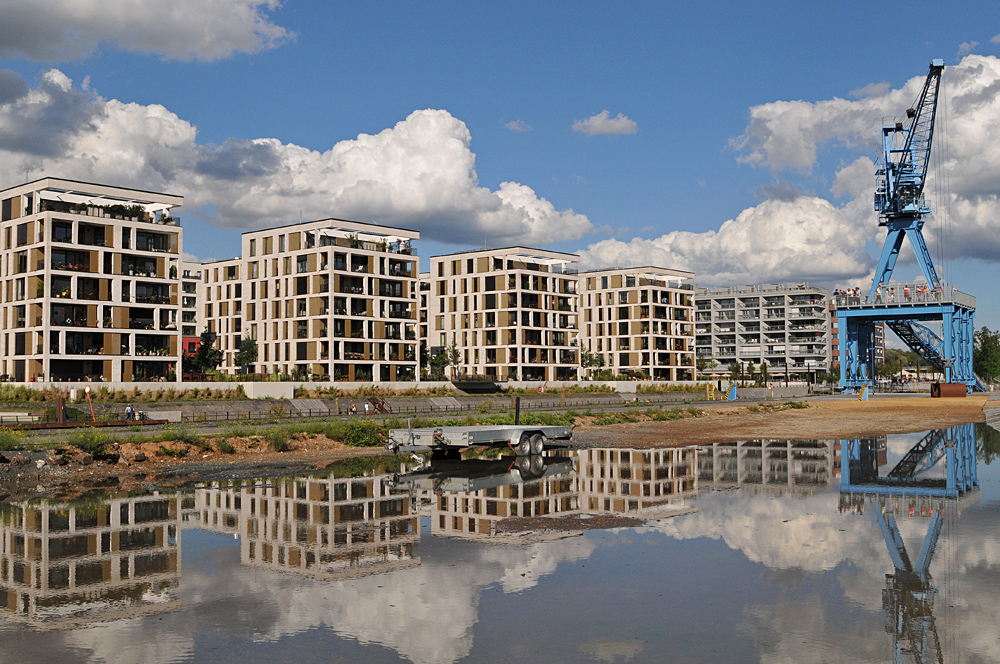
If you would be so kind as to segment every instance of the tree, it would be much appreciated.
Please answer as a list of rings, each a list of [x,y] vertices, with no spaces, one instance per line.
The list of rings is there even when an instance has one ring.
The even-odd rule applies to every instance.
[[[974,333],[973,368],[974,372],[983,380],[990,383],[996,382],[1000,375],[1000,332],[994,332],[984,327]]]
[[[743,367],[741,363],[735,360],[729,364],[730,381],[734,383],[740,381],[743,375]]]
[[[695,380],[699,379],[697,374],[703,374],[715,368],[719,363],[711,357],[698,357],[696,360],[696,373]]]
[[[234,358],[235,364],[241,367],[252,365],[257,362],[258,356],[258,348],[256,342],[251,338],[244,338],[241,342],[240,346]]]
[[[581,348],[580,361],[581,367],[588,370],[587,373],[589,376],[589,369],[594,368],[602,368],[605,364],[603,354],[595,354],[586,348]]]
[[[766,385],[769,380],[768,366],[766,362],[762,360],[760,366],[760,376],[762,384]]]
[[[446,367],[448,366],[448,360],[446,352],[443,349],[430,356],[429,363],[433,375],[440,376],[444,375]]]
[[[221,363],[223,358],[223,354],[221,350],[214,348],[214,343],[217,337],[214,333],[207,330],[201,333],[199,348],[194,354],[190,354],[184,357],[185,364],[198,373],[205,373],[217,369]]]
[[[454,378],[458,376],[460,366],[462,361],[461,352],[458,348],[456,343],[453,343],[445,349],[446,361],[447,365],[453,369],[452,377]]]

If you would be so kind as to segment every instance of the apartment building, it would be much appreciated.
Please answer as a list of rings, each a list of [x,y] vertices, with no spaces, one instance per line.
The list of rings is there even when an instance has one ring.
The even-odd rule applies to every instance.
[[[619,374],[669,381],[694,381],[695,352],[694,333],[694,286],[683,282],[694,277],[694,273],[655,267],[638,267],[589,271],[579,274],[581,322],[581,346],[603,361],[603,368]]]
[[[182,353],[193,353],[197,351],[203,326],[200,322],[199,306],[204,297],[204,285],[202,281],[202,267],[201,263],[181,261],[181,319]]]
[[[0,373],[15,381],[116,381],[180,380],[180,305],[179,300],[182,229],[170,211],[184,203],[180,196],[47,177],[0,191],[0,269],[3,336],[0,352]]]
[[[580,506],[584,513],[598,515],[606,514],[642,518],[665,518],[693,511],[693,501],[698,491],[697,462],[698,450],[694,447],[646,450],[634,449],[610,449],[598,448],[575,451],[578,490]]]
[[[580,258],[576,255],[517,246],[498,249],[485,249],[431,257],[428,300],[428,346],[432,355],[454,344],[461,354],[460,373],[514,380],[576,380],[579,369],[577,276],[574,267]]]
[[[431,288],[430,273],[419,273],[418,280],[419,301],[418,304],[419,318],[418,325],[418,337],[419,341],[418,354],[418,358],[420,365],[418,368],[418,375],[423,376],[425,372],[430,373],[430,368],[427,362],[429,361],[428,340],[428,310],[429,305],[428,301]]]
[[[243,338],[255,339],[258,349],[256,372],[288,374],[347,381],[411,381],[417,378],[417,259],[411,242],[420,236],[416,231],[335,219],[325,219],[243,233],[241,257],[204,264],[202,270],[204,320],[208,330],[217,335],[217,346],[225,353],[221,371],[238,373],[235,357]]]
[[[771,376],[806,375],[830,369],[831,344],[829,302],[829,290],[807,284],[781,285],[777,283],[763,285],[697,289],[695,297],[696,306],[695,317],[696,348],[698,358],[714,359],[717,363],[715,367],[702,372],[720,376],[729,374],[731,364],[737,361],[745,365],[751,362],[758,368],[764,361]]]

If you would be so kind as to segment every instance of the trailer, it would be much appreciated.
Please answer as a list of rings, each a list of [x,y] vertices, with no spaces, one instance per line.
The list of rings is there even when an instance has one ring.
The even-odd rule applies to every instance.
[[[516,425],[488,425],[439,427],[396,429],[390,430],[386,448],[394,452],[414,452],[418,451],[449,452],[471,447],[483,447],[506,446],[514,450],[517,456],[539,455],[551,441],[569,441],[572,436],[572,426]]]
[[[409,490],[423,490],[438,494],[458,492],[470,493],[567,474],[573,471],[573,461],[566,457],[521,456],[489,460],[478,459],[462,460],[434,460],[427,466],[393,478],[390,487],[405,487]]]

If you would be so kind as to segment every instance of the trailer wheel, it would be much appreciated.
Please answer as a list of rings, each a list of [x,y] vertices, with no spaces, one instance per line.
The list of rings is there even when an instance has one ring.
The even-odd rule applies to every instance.
[[[540,476],[544,473],[545,465],[543,457],[539,456],[532,456],[530,464],[530,471],[533,476]]]
[[[533,455],[540,455],[544,450],[545,436],[540,433],[534,433],[530,439],[530,453]]]
[[[521,435],[518,443],[515,448],[515,454],[518,456],[530,456],[532,447],[530,434],[525,433]]]
[[[531,461],[529,457],[525,456],[522,456],[517,458],[515,465],[521,476],[522,481],[529,478],[531,473]]]

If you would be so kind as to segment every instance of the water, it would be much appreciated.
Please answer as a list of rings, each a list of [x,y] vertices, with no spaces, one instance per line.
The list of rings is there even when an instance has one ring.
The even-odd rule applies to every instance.
[[[5,662],[466,662],[783,662],[1000,661],[1000,462],[1000,434],[980,424],[946,430],[917,479],[885,480],[887,474],[925,435],[897,435],[855,442],[850,481],[861,486],[841,492],[841,441],[769,441],[666,450],[583,450],[563,453],[521,470],[542,478],[519,484],[507,461],[436,462],[422,469],[409,458],[376,468],[371,460],[354,460],[318,475],[196,487],[179,492],[83,499],[69,504],[0,503],[0,661]],[[950,486],[976,479],[979,485],[954,498],[913,493],[949,491],[947,463],[962,467]],[[895,563],[887,544],[902,540]],[[956,453],[936,460],[934,452],[949,449]]]

